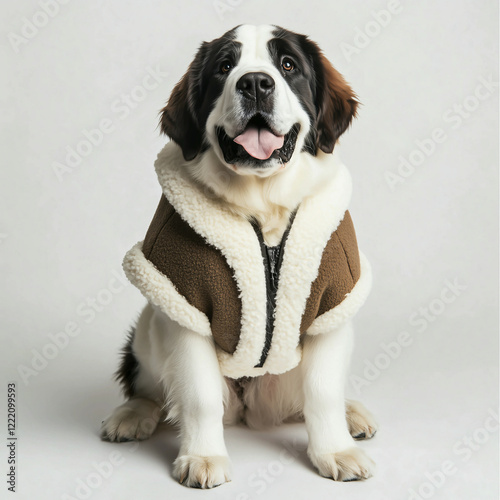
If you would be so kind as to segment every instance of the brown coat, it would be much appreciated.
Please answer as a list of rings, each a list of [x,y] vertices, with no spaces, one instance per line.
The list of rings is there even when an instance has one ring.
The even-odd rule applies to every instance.
[[[223,350],[232,354],[238,345],[240,332],[241,302],[233,271],[220,251],[209,244],[183,220],[163,195],[148,230],[143,245],[144,256],[164,275],[170,279],[178,291],[193,306],[204,313],[208,317],[215,342]],[[360,262],[355,232],[349,212],[346,210],[343,220],[330,238],[324,250],[318,274],[312,285],[300,326],[300,335],[304,334],[316,318],[339,305],[353,288],[360,276]],[[286,243],[283,252],[287,252]]]
[[[222,374],[234,378],[284,373],[301,363],[303,336],[328,334],[341,327],[356,314],[366,298],[371,286],[371,272],[366,258],[359,252],[351,219],[347,210],[351,194],[351,179],[346,168],[327,155],[321,160],[331,171],[331,178],[314,196],[304,199],[298,209],[281,248],[277,261],[273,261],[276,253],[264,247],[261,235],[254,225],[231,212],[225,205],[210,197],[187,177],[179,148],[170,142],[159,155],[155,165],[163,195],[144,241],[136,244],[125,256],[123,266],[127,276],[149,302],[181,327],[213,339]],[[272,262],[278,262],[278,273],[270,272]]]

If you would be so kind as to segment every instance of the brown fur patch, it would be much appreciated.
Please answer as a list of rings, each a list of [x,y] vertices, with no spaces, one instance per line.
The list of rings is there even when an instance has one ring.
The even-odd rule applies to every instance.
[[[160,111],[160,126],[163,133],[167,135],[178,144],[182,149],[184,157],[187,161],[194,159],[201,149],[203,137],[201,132],[193,117],[189,107],[190,91],[190,76],[197,61],[196,59],[191,64],[188,70],[174,88],[166,106]]]
[[[338,139],[347,129],[356,115],[358,103],[356,95],[340,73],[335,69],[317,46],[319,56],[319,60],[322,68],[322,74],[319,79],[320,101],[317,123],[317,145],[324,153],[332,153],[335,145]]]

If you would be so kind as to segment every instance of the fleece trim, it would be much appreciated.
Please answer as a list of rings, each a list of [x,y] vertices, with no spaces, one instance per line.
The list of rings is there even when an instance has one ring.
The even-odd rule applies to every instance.
[[[147,299],[153,304],[157,306],[173,320],[177,322],[182,326],[190,329],[204,336],[211,336],[211,328],[210,323],[206,315],[190,304],[176,289],[174,285],[164,274],[160,273],[144,255],[142,250],[143,242],[136,243],[126,254],[123,261],[123,268],[126,275],[132,284],[136,286]]]

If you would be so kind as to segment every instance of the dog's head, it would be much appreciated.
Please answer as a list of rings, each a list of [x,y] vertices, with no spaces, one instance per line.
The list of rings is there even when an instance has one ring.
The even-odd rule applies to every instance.
[[[242,25],[231,30],[218,39],[203,43],[185,75],[175,87],[167,104],[161,114],[161,130],[181,147],[185,159],[189,161],[211,148],[223,164],[242,174],[269,175],[284,167],[302,151],[315,156],[319,150],[331,154],[338,139],[347,128],[356,114],[357,100],[351,88],[325,57],[317,45],[306,37],[275,26],[258,26]]]

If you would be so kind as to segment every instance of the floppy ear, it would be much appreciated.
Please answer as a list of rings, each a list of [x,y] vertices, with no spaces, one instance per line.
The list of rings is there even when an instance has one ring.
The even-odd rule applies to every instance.
[[[193,103],[195,96],[195,91],[194,86],[198,84],[199,77],[196,72],[200,71],[200,62],[202,49],[201,47],[194,60],[189,67],[188,70],[174,88],[166,106],[161,110],[160,123],[161,131],[168,136],[181,147],[185,160],[189,161],[195,158],[202,148],[203,140],[203,133],[198,124],[192,111]]]
[[[358,103],[356,95],[340,73],[334,68],[315,43],[308,41],[314,45],[315,52],[313,56],[316,75],[316,105],[317,113],[316,128],[317,132],[316,147],[327,153],[332,153],[337,140],[348,128],[356,114]]]

